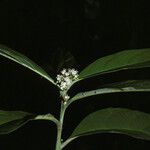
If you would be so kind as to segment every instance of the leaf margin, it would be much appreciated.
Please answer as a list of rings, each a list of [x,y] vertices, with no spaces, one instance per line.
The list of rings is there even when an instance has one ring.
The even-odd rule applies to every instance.
[[[29,69],[38,74],[42,77],[43,77],[53,84],[56,85],[54,81],[44,69],[38,65],[33,61],[26,56],[22,54],[21,53],[14,50],[6,46],[2,45],[0,45],[0,55],[19,64]],[[24,59],[25,62],[18,60],[18,58]],[[28,62],[30,65],[30,66],[27,64]]]

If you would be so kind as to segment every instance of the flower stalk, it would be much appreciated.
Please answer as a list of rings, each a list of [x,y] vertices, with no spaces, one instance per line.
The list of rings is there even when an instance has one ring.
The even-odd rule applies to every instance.
[[[70,97],[67,93],[70,88],[74,82],[78,79],[78,71],[77,71],[74,69],[63,69],[61,72],[61,74],[57,75],[56,80],[57,78],[56,84],[59,88],[60,89],[61,103],[60,113],[59,122],[57,125],[57,137],[56,146],[55,150],[61,150],[63,149],[62,142],[63,141],[62,136],[63,126],[65,111],[66,110],[68,101],[69,101]]]

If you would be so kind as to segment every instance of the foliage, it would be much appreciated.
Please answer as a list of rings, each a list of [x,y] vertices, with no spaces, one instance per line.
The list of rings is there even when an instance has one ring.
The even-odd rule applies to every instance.
[[[110,93],[127,92],[150,92],[150,80],[131,80],[104,85],[98,89],[94,89],[90,91],[82,91],[70,98],[68,94],[69,89],[76,83],[84,79],[98,76],[122,70],[133,69],[138,69],[143,68],[150,67],[150,49],[141,49],[127,50],[101,58],[97,60],[88,66],[79,73],[74,69],[63,69],[60,74],[56,77],[57,81],[51,78],[49,74],[31,60],[25,56],[5,46],[0,45],[0,55],[12,60],[28,68],[46,79],[55,86],[56,86],[60,93],[61,100],[60,117],[56,118],[51,114],[42,115],[38,115],[20,111],[0,111],[0,134],[7,134],[12,132],[16,130],[20,127],[25,124],[29,121],[42,119],[51,121],[55,123],[57,127],[57,131],[56,150],[60,150],[64,148],[68,144],[75,139],[79,138],[80,136],[84,136],[99,133],[119,133],[128,135],[137,138],[148,140],[150,140],[150,114],[142,112],[123,108],[107,108],[99,110],[90,114],[83,119],[74,130],[70,136],[62,143],[62,134],[64,118],[66,109],[75,101],[79,101],[87,97],[104,94]]]

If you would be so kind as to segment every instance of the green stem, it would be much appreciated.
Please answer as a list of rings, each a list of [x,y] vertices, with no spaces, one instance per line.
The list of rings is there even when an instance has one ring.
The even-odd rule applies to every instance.
[[[58,122],[57,129],[57,137],[56,146],[55,150],[61,150],[62,148],[61,149],[62,145],[62,134],[63,126],[64,116],[66,108],[66,107],[63,102],[62,100],[61,104],[60,117],[59,124]]]

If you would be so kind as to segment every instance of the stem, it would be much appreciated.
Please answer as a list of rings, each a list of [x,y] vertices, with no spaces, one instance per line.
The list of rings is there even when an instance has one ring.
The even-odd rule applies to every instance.
[[[72,141],[77,138],[75,137],[73,138],[67,139],[66,141],[62,143],[62,148],[61,146],[62,149]]]
[[[61,149],[62,145],[62,134],[63,126],[64,116],[66,108],[66,107],[63,102],[62,100],[61,104],[60,117],[59,124],[58,122],[57,129],[57,137],[56,146],[55,150],[61,150],[62,148]]]

